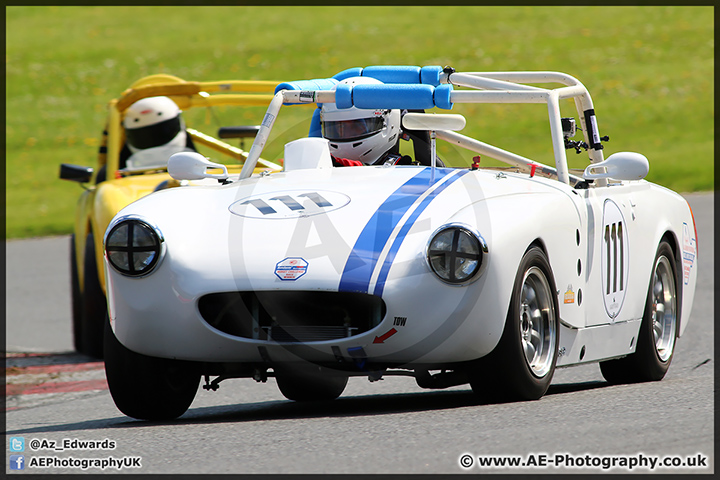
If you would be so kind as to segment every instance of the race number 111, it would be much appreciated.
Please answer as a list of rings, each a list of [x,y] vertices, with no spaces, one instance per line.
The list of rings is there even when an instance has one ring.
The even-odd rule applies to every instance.
[[[614,201],[607,199],[604,204],[603,213],[602,246],[601,250],[602,264],[602,287],[605,307],[608,315],[611,319],[617,318],[623,305],[626,292],[626,284],[628,280],[629,251],[627,224],[618,205]]]

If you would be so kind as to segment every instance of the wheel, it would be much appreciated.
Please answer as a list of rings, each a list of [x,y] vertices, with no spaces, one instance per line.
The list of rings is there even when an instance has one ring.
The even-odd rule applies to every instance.
[[[295,365],[276,369],[276,381],[281,392],[287,399],[300,402],[311,401],[321,401],[334,400],[342,394],[348,382],[348,376],[316,365]]]
[[[77,257],[75,249],[75,235],[72,233],[70,240],[70,272],[71,294],[72,321],[73,335],[73,339],[75,350],[79,352],[83,352],[82,336],[81,329],[82,315],[81,308],[82,302],[79,283],[77,264]]]
[[[468,372],[472,389],[479,397],[492,401],[536,400],[542,397],[548,389],[555,369],[559,342],[557,297],[551,268],[541,248],[531,247],[521,261],[516,277],[503,333],[497,346],[491,353],[473,364]]]
[[[197,392],[200,379],[200,372],[196,365],[192,362],[146,356],[129,350],[118,341],[113,332],[108,320],[106,320],[104,337],[105,369],[109,390],[118,409],[126,415],[134,418],[148,420],[170,420],[178,417],[187,411]]]
[[[664,241],[659,245],[656,255],[635,353],[619,359],[601,362],[600,366],[603,377],[611,384],[646,382],[661,380],[665,375],[670,365],[674,352],[675,342],[677,337],[679,301],[677,296],[678,281],[673,252],[668,243]]]
[[[107,306],[106,299],[98,278],[97,264],[95,258],[95,248],[93,234],[89,233],[86,239],[84,265],[84,286],[81,296],[80,344],[82,348],[79,352],[98,358],[103,358],[103,332]]]

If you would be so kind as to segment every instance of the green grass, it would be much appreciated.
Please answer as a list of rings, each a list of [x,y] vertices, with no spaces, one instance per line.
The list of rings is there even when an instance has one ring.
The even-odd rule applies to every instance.
[[[79,186],[58,179],[59,163],[95,165],[97,146],[105,119],[105,104],[139,78],[154,73],[169,73],[188,80],[259,79],[290,80],[331,76],[345,68],[383,64],[410,65],[451,65],[460,71],[550,70],[567,72],[584,82],[593,97],[602,135],[610,135],[605,154],[623,150],[643,152],[652,162],[648,179],[682,192],[713,189],[714,81],[713,7],[107,7],[12,7],[6,7],[6,224],[8,238],[70,233]],[[473,114],[464,133],[480,136],[487,141],[552,164],[546,108],[521,109],[483,105],[467,109]],[[587,156],[568,154],[573,166],[583,167]],[[276,140],[274,155],[281,155],[282,141]]]

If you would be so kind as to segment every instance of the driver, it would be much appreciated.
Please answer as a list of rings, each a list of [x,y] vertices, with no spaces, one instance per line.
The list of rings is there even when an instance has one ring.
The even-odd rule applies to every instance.
[[[395,164],[401,161],[409,163],[411,159],[399,155],[397,146],[401,133],[400,125],[401,119],[401,112],[396,109],[361,109],[354,107],[343,109],[338,109],[335,103],[326,103],[322,105],[320,116],[323,137],[329,140],[329,145],[334,166],[378,165],[388,163]],[[350,77],[339,83],[352,85],[361,84],[383,84],[379,80],[369,77]]]
[[[164,96],[143,98],[134,103],[126,110],[123,124],[126,133],[127,145],[131,153],[126,162],[126,168],[130,170],[157,167],[164,168],[167,164],[167,160],[172,154],[193,149],[188,148],[188,139],[184,122],[181,116],[181,111],[175,102],[169,98]]]

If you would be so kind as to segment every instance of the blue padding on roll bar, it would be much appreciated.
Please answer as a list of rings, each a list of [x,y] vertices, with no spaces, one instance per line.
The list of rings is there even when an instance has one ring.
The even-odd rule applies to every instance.
[[[321,124],[320,120],[321,108],[318,106],[313,113],[309,130],[308,137],[322,137],[322,131]]]
[[[341,81],[347,78],[359,76],[362,76],[363,69],[359,67],[347,69],[333,76],[332,78],[338,81]]]
[[[364,68],[362,72],[362,76],[374,78],[386,84],[420,84],[420,68],[412,66],[370,66]]]
[[[440,76],[443,72],[443,68],[439,66],[426,66],[421,68],[420,76],[422,84],[426,84],[431,85],[437,87],[440,83]]]
[[[415,84],[419,83],[437,86],[440,84],[440,76],[443,71],[442,66],[426,66],[422,67],[412,66],[370,66],[363,68],[358,67],[344,70],[331,78],[341,81],[347,78],[359,76],[365,76],[375,78],[387,84]]]
[[[362,84],[353,86],[339,84],[336,88],[336,104],[338,108],[349,108],[353,106],[365,109],[381,108],[388,109],[429,109],[436,106],[446,109],[452,108],[452,102],[450,102],[451,85],[443,85],[437,88],[430,85],[416,84],[412,85],[402,84]],[[437,102],[435,98],[437,92]]]
[[[353,106],[353,86],[351,85],[339,83],[335,88],[335,103],[338,108],[349,108]]]
[[[301,80],[297,81],[280,83],[275,89],[275,94],[284,89],[291,90],[331,90],[339,81],[330,77],[325,79]]]
[[[419,84],[413,85],[406,85],[357,85],[353,90],[353,104],[359,108],[387,108],[428,109],[434,107],[433,94],[433,86]]]
[[[451,95],[454,87],[450,84],[443,84],[435,87],[434,92],[434,102],[436,106],[440,108],[449,110],[453,108],[453,104],[451,100]]]
[[[331,78],[293,81],[281,83],[275,87],[275,94],[283,89],[292,90],[331,90],[336,87],[336,105],[340,108],[349,108],[354,106],[361,108],[391,108],[424,109],[436,107],[451,110],[453,105],[450,99],[452,85],[439,83],[442,67],[436,66],[415,67],[411,66],[371,66],[364,68],[353,68],[342,71]],[[366,84],[355,85],[355,91],[352,86],[339,84],[341,80],[356,76],[366,76],[380,80],[384,83],[376,85]],[[370,106],[361,106],[354,96],[360,87],[358,98],[361,104]]]

